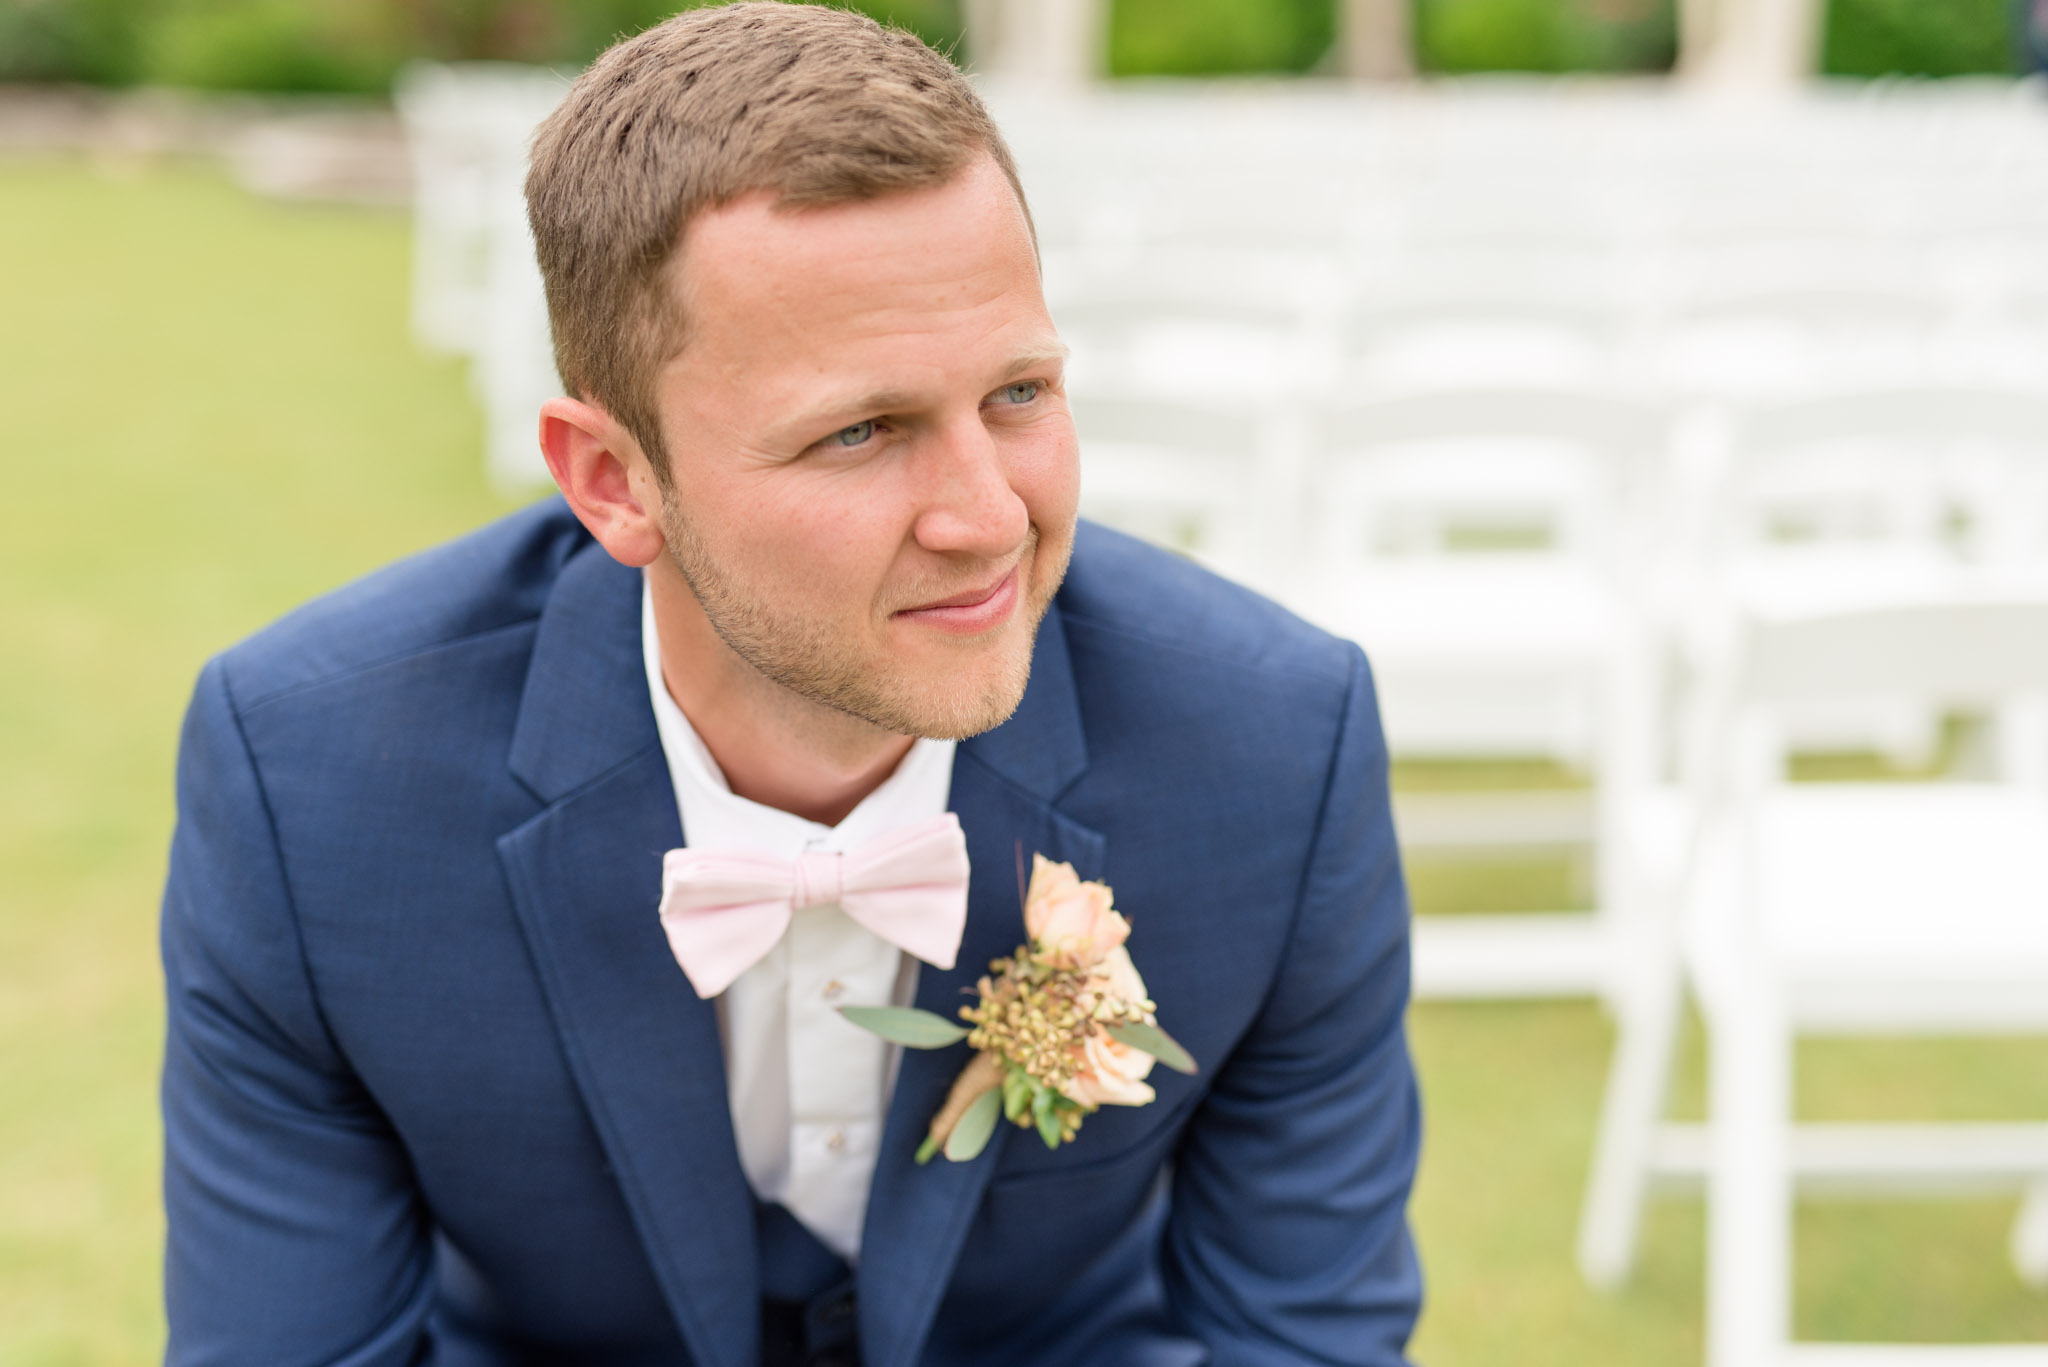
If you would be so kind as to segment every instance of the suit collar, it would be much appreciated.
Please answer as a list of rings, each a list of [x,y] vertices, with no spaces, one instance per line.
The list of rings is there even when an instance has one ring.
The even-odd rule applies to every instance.
[[[1088,761],[1079,700],[1063,618],[1056,599],[1042,622],[1036,639],[1028,687],[1015,713],[1001,726],[961,743],[961,752],[1043,802],[1055,800],[1086,768]]]
[[[553,802],[614,768],[656,741],[640,648],[640,572],[617,563],[593,540],[564,564],[539,620],[509,756],[511,773],[543,802]]]

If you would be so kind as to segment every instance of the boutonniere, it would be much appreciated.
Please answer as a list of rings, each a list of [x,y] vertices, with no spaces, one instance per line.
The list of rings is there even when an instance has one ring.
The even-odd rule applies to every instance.
[[[962,1025],[930,1011],[853,1005],[840,1009],[848,1021],[907,1048],[934,1049],[966,1039],[977,1052],[954,1084],[915,1157],[921,1165],[941,1150],[951,1161],[968,1162],[984,1149],[1000,1117],[1036,1131],[1050,1149],[1073,1138],[1085,1117],[1102,1105],[1143,1106],[1155,1098],[1146,1078],[1156,1061],[1183,1073],[1195,1073],[1196,1063],[1156,1022],[1155,1007],[1125,945],[1131,925],[1112,905],[1112,891],[1101,882],[1081,881],[1072,867],[1036,856],[1023,910],[1028,943],[993,963],[977,985],[978,1001],[959,1010]]]

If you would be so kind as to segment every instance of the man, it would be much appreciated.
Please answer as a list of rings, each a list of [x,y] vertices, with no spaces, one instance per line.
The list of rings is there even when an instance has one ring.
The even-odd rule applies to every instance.
[[[1406,914],[1371,686],[1360,654],[1180,561],[1076,521],[1077,451],[1021,191],[1001,138],[959,75],[914,39],[838,10],[756,3],[687,13],[606,53],[537,135],[528,193],[568,398],[545,405],[539,439],[564,496],[375,576],[295,614],[208,664],[187,717],[163,936],[171,1015],[164,1080],[170,1362],[291,1364],[1389,1364],[1401,1361],[1420,1290],[1403,1211],[1417,1151],[1418,1111],[1404,1040]],[[971,1162],[913,1160],[968,1048],[897,1053],[836,1015],[838,1005],[910,1003],[951,1016],[986,965],[1023,939],[1015,870],[1038,852],[1113,884],[1150,997],[1201,1073],[1154,1073],[1151,1104],[1101,1108],[1057,1150],[1006,1124]],[[908,831],[961,841],[966,921],[889,939],[804,880]],[[740,927],[745,949],[666,914],[675,850],[766,859],[800,889]]]

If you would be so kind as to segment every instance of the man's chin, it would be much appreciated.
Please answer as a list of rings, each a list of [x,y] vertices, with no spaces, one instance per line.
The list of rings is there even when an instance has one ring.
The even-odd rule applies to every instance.
[[[993,729],[1007,721],[1021,703],[1028,682],[1035,629],[1014,621],[994,658],[975,659],[970,667],[956,654],[917,651],[918,662],[896,672],[899,686],[890,690],[891,698],[867,718],[897,733],[938,740],[963,740]],[[1023,635],[1023,649],[1018,649],[1013,633]]]

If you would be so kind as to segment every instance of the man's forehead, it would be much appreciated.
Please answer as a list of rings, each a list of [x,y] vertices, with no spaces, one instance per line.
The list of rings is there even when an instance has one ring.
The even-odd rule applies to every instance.
[[[942,186],[846,204],[792,210],[779,208],[765,195],[731,203],[708,215],[686,237],[675,281],[684,326],[682,350],[672,361],[792,372],[810,364],[837,372],[854,384],[871,363],[876,383],[889,384],[896,364],[940,351],[948,369],[960,364],[991,372],[1017,357],[1046,361],[1060,346],[1047,317],[1026,222],[998,167],[972,167]]]
[[[760,295],[795,290],[808,294],[913,288],[994,272],[1011,274],[1023,267],[1035,278],[1036,262],[1028,222],[1007,180],[993,161],[983,157],[941,184],[864,199],[821,205],[783,205],[768,191],[752,192],[697,215],[684,232],[675,273],[686,297]]]

